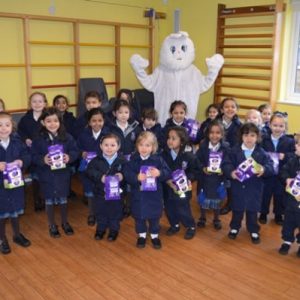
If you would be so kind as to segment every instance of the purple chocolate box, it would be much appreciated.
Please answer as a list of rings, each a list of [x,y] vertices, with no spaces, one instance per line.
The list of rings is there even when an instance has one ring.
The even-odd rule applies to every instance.
[[[222,160],[223,156],[223,153],[222,152],[218,152],[210,151],[209,156],[208,166],[207,167],[207,171],[213,173],[218,173],[218,174],[222,172],[221,167]]]
[[[7,163],[4,172],[3,170],[3,174],[4,188],[9,189],[11,189],[23,186],[24,185],[24,181],[23,181],[21,168],[15,163]]]
[[[141,190],[144,191],[157,191],[157,185],[156,178],[150,176],[150,172],[151,168],[155,168],[152,166],[141,166],[140,171],[141,173],[146,174],[147,178],[141,182]]]
[[[51,170],[53,170],[62,169],[66,167],[66,165],[63,161],[63,156],[64,152],[63,145],[57,144],[56,145],[52,145],[48,147],[48,154],[51,160]]]
[[[188,134],[192,141],[195,141],[197,137],[197,133],[199,129],[200,125],[198,121],[193,119],[187,119],[186,123],[186,127]]]
[[[105,179],[105,200],[120,200],[121,198],[121,194],[120,196],[121,191],[120,188],[120,184],[119,177],[115,175],[116,176],[106,176]]]

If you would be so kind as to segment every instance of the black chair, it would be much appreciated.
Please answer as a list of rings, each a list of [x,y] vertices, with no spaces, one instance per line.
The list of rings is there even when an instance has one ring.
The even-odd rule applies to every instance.
[[[137,90],[133,90],[134,96],[132,101],[132,105],[135,110],[136,110],[139,117],[140,119],[144,109],[149,108],[153,108],[154,106],[154,94],[145,89],[135,89]]]
[[[78,116],[85,112],[86,110],[84,100],[84,98],[87,92],[93,91],[97,91],[100,95],[102,100],[102,104],[101,107],[105,110],[108,105],[109,105],[108,101],[108,97],[106,87],[103,79],[101,78],[81,78],[78,85],[79,87],[79,97],[77,105],[77,114]]]

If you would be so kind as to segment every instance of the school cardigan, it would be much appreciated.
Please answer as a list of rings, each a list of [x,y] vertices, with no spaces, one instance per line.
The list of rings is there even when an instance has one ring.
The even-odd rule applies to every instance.
[[[249,211],[256,212],[260,211],[261,207],[262,197],[264,182],[263,177],[272,176],[274,172],[272,162],[268,154],[264,150],[260,145],[256,145],[251,156],[258,164],[262,165],[264,169],[264,173],[262,177],[253,176],[249,179],[244,181],[245,182],[240,182],[231,178],[231,172],[237,169],[237,168],[242,162],[246,160],[244,153],[245,152],[241,149],[241,145],[235,145],[231,150],[228,156],[226,156],[223,165],[223,169],[226,176],[231,179],[232,201],[232,210],[241,211]]]
[[[206,174],[204,173],[203,168],[208,167],[210,150],[209,147],[209,142],[206,138],[201,144],[196,154],[199,164],[199,174],[197,190],[198,194],[200,193],[201,189],[203,189],[205,196],[209,199],[218,199],[219,197],[217,190],[221,183],[225,181],[226,179],[224,174],[218,174],[214,173]],[[224,162],[226,156],[229,155],[229,143],[222,141],[220,143],[220,147],[216,152],[221,152],[223,156],[221,161]],[[221,162],[221,170],[223,164]]]
[[[56,198],[67,197],[69,193],[71,173],[69,165],[77,159],[79,155],[79,151],[75,141],[70,134],[66,133],[66,138],[63,142],[55,137],[52,141],[47,133],[41,133],[39,137],[33,140],[31,151],[33,164],[35,164],[39,182],[41,186],[41,190],[46,200]],[[45,155],[48,154],[48,146],[58,144],[63,145],[64,153],[68,154],[70,158],[66,168],[57,170],[51,170],[49,165],[45,164],[44,159]]]
[[[0,172],[0,214],[11,213],[24,209],[24,186],[12,189],[5,189],[3,182],[3,172]],[[10,163],[16,160],[22,160],[23,164],[22,169],[26,169],[30,165],[31,157],[28,149],[25,144],[21,141],[19,137],[15,137],[11,135],[9,144],[6,150],[0,145],[0,161],[3,162]]]
[[[169,168],[164,160],[160,156],[156,154],[152,155],[146,160],[142,160],[139,153],[135,153],[131,158],[131,160],[125,165],[124,172],[125,177],[126,181],[130,184],[131,188],[131,201],[132,217],[139,219],[156,219],[161,217],[163,209],[163,199],[162,183],[171,178],[171,173]],[[156,168],[160,171],[160,175],[157,179],[157,191],[141,191],[140,185],[140,181],[138,181],[138,175],[140,171],[141,166],[152,166]]]

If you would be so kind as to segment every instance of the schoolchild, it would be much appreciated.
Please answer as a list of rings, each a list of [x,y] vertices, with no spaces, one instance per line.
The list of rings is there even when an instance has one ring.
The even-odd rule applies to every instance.
[[[81,160],[79,166],[79,172],[83,187],[84,196],[87,200],[89,213],[88,214],[87,222],[89,226],[95,226],[95,215],[93,211],[93,184],[91,180],[86,176],[86,169],[91,159],[100,153],[100,141],[103,137],[109,133],[109,128],[105,126],[105,117],[103,111],[99,108],[92,108],[87,115],[88,125],[80,134],[77,140],[78,147],[81,152]]]
[[[110,133],[102,137],[100,144],[101,149],[101,153],[88,164],[87,171],[87,176],[93,181],[94,185],[93,194],[94,213],[96,217],[97,228],[94,236],[96,240],[102,240],[107,230],[109,230],[107,238],[110,241],[115,241],[118,236],[120,228],[120,222],[122,218],[123,204],[121,199],[122,197],[122,191],[124,187],[123,183],[124,179],[123,172],[124,164],[127,162],[123,156],[117,153],[120,147],[120,139],[115,135]]]
[[[285,202],[285,215],[283,223],[282,232],[282,237],[283,243],[280,248],[278,252],[283,255],[287,255],[293,242],[296,240],[299,247],[296,255],[300,258],[300,198],[299,194],[295,194],[287,193],[286,191],[284,200]],[[283,181],[286,187],[287,188],[291,188],[295,179],[295,177],[300,175],[300,136],[297,134],[295,138],[296,142],[296,149],[295,153],[281,169],[280,173],[280,177]],[[297,230],[296,237],[295,234],[295,230]],[[298,188],[298,193],[299,193],[299,186]]]
[[[60,95],[56,95],[53,99],[53,105],[59,112],[60,113],[63,120],[63,123],[65,128],[68,133],[73,135],[73,130],[76,119],[73,114],[72,112],[68,111],[69,105],[69,101],[67,97],[59,94]]]
[[[282,226],[284,211],[284,201],[285,187],[282,183],[278,175],[282,167],[295,152],[295,143],[294,139],[286,134],[287,128],[287,117],[285,113],[277,112],[271,116],[270,123],[271,134],[265,135],[262,141],[262,146],[269,154],[277,157],[277,168],[274,164],[276,173],[270,177],[265,179],[265,184],[261,209],[261,213],[258,221],[262,224],[266,224],[269,212],[271,200],[273,197],[273,212],[275,216],[275,223]]]
[[[192,196],[192,181],[196,180],[197,166],[197,161],[195,156],[193,153],[184,151],[188,142],[188,136],[185,128],[177,126],[175,127],[169,127],[167,134],[167,148],[163,151],[162,156],[165,161],[172,172],[172,178],[167,181],[164,185],[164,204],[165,210],[170,226],[166,233],[169,236],[176,234],[180,229],[180,222],[186,229],[187,227],[184,237],[186,239],[192,239],[194,236],[196,231],[195,226],[195,222],[192,213],[190,204]]]
[[[271,176],[274,172],[272,162],[269,156],[259,144],[260,133],[258,127],[253,123],[245,123],[240,130],[240,142],[232,148],[227,159],[226,156],[223,165],[223,169],[226,176],[231,179],[232,201],[232,218],[230,224],[230,231],[227,236],[231,239],[236,239],[240,229],[244,214],[246,214],[246,226],[251,238],[252,243],[256,244],[260,243],[260,237],[259,233],[260,227],[257,221],[257,215],[260,210],[262,199],[264,182],[263,177]],[[251,168],[253,174],[245,173],[247,174],[241,173],[245,169],[240,165],[248,159],[252,159],[253,164]],[[252,169],[255,168],[255,173]]]
[[[0,112],[0,252],[3,254],[7,254],[11,252],[7,237],[6,238],[5,226],[7,219],[10,219],[13,231],[13,242],[23,247],[27,247],[31,245],[31,243],[20,231],[19,216],[24,213],[24,184],[21,183],[22,170],[29,166],[30,162],[30,154],[26,146],[18,137],[13,134],[13,124],[12,117],[8,114],[4,112]],[[15,169],[11,169],[10,173],[8,173],[8,169],[15,164]]]
[[[223,226],[219,217],[221,208],[226,196],[226,188],[228,185],[222,170],[222,163],[229,152],[229,145],[224,140],[224,128],[221,122],[215,119],[210,122],[205,132],[206,136],[202,143],[200,145],[199,149],[196,154],[196,156],[199,162],[200,175],[198,181],[197,191],[198,197],[198,201],[200,205],[201,213],[197,226],[200,228],[206,227],[207,213],[208,210],[213,210],[214,216],[213,221],[213,225],[216,230],[220,230]]]
[[[162,183],[171,178],[171,174],[170,169],[162,158],[156,154],[158,147],[157,139],[153,133],[148,131],[144,131],[139,136],[136,142],[137,151],[131,158],[129,162],[125,165],[124,174],[126,181],[130,184],[132,197],[131,200],[132,215],[135,221],[135,229],[138,236],[136,246],[139,248],[144,248],[146,244],[147,231],[150,235],[152,244],[155,249],[161,249],[161,241],[159,237],[160,226],[159,224],[163,209],[163,194]]]
[[[72,136],[65,131],[59,112],[54,108],[49,108],[42,113],[40,120],[42,127],[39,136],[33,140],[31,149],[32,153],[32,160],[36,167],[37,172],[42,193],[45,199],[47,218],[48,216],[49,232],[50,236],[56,238],[61,237],[55,221],[54,206],[59,204],[61,215],[61,225],[66,235],[72,235],[74,232],[68,221],[67,212],[67,197],[69,192],[71,173],[69,165],[79,157],[79,151],[75,141]]]
[[[47,105],[47,99],[45,94],[41,92],[35,92],[30,95],[29,100],[29,106],[30,108],[20,120],[18,124],[17,134],[18,134],[28,147],[31,147],[32,141],[38,134],[41,128],[41,123],[40,125],[39,119],[41,115],[45,109]],[[44,200],[42,197],[35,168],[32,165],[28,168],[32,179],[32,189],[34,205],[34,210],[39,211],[44,210]]]
[[[87,92],[84,98],[84,101],[86,110],[82,115],[78,116],[73,128],[73,136],[77,139],[79,135],[82,131],[88,124],[88,118],[87,120],[88,111],[89,111],[93,108],[97,108],[101,107],[102,103],[102,100],[100,94],[96,91],[91,91]]]

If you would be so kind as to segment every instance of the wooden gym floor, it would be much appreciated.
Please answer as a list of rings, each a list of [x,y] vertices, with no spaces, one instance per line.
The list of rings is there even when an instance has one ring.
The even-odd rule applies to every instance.
[[[7,234],[12,250],[10,255],[0,255],[0,299],[53,299],[57,300],[94,299],[251,299],[300,299],[300,258],[296,257],[297,245],[293,245],[289,255],[284,257],[278,254],[277,250],[281,243],[280,228],[271,221],[262,227],[261,235],[262,243],[258,245],[253,245],[246,231],[242,229],[236,241],[232,241],[227,238],[228,224],[231,216],[222,216],[223,229],[217,233],[211,225],[212,215],[208,215],[208,223],[206,228],[198,230],[194,239],[187,241],[183,239],[184,229],[172,237],[166,237],[165,232],[168,227],[167,221],[163,217],[161,236],[163,247],[160,251],[153,249],[149,242],[144,250],[135,247],[136,237],[134,232],[133,219],[127,218],[122,223],[119,237],[116,242],[97,241],[93,239],[95,229],[86,225],[87,208],[79,199],[69,201],[69,219],[75,230],[75,235],[70,237],[63,234],[60,239],[49,238],[45,212],[35,213],[29,202],[25,214],[21,219],[21,229],[33,244],[25,250],[12,242],[10,225],[7,226]],[[193,210],[195,219],[199,214],[198,207],[193,200]]]

